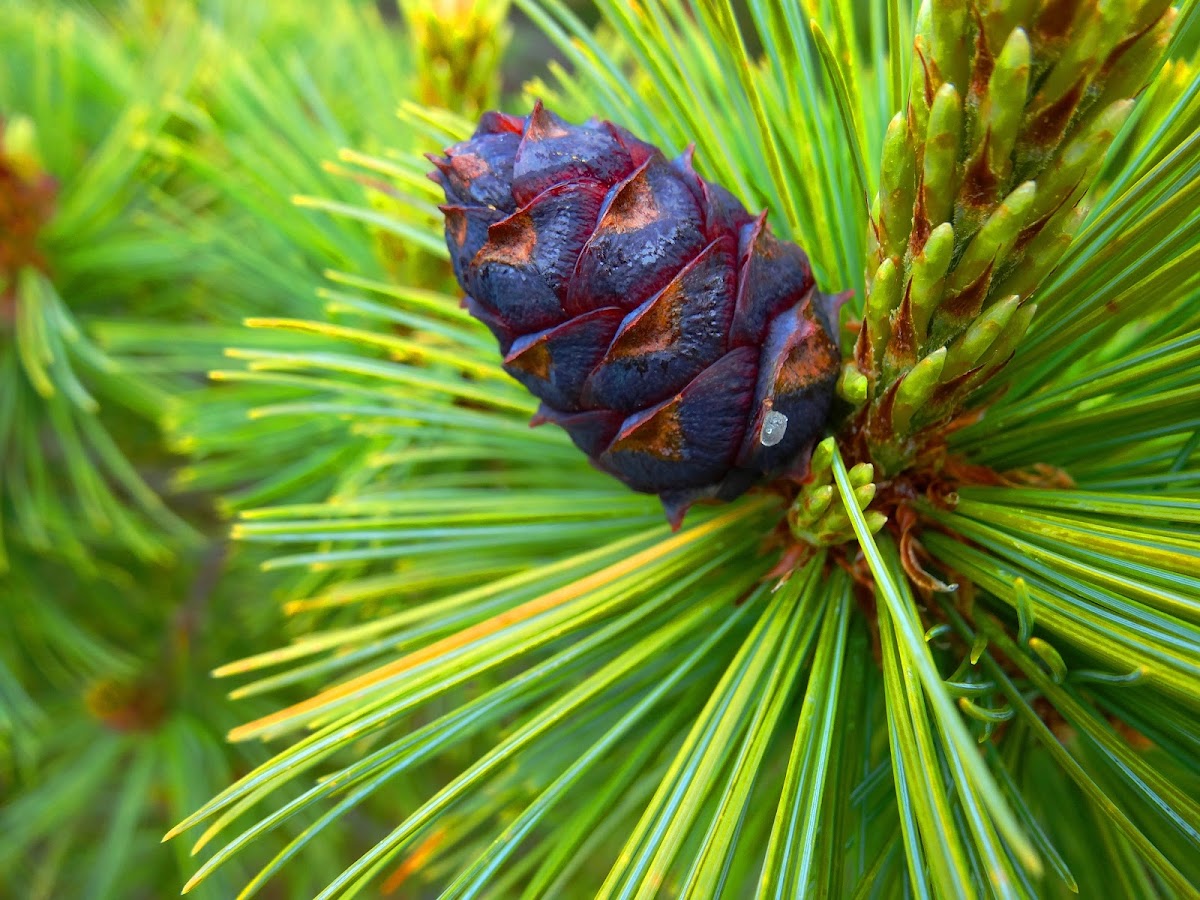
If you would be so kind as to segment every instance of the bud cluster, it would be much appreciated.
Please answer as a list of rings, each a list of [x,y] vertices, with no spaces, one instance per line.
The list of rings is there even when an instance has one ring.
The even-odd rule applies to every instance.
[[[884,141],[880,189],[873,208],[866,305],[853,363],[856,372],[842,375],[843,395],[864,403],[858,422],[874,460],[892,474],[909,464],[918,448],[914,434],[945,423],[960,411],[969,396],[1007,364],[1035,317],[1034,291],[1062,257],[1087,212],[1081,204],[1100,170],[1107,149],[1131,112],[1132,100],[1156,65],[1169,38],[1175,14],[1166,1],[1069,4],[1010,0],[988,4],[925,0],[919,18],[908,107],[891,121]]]
[[[811,457],[809,478],[802,487],[799,495],[789,508],[787,519],[789,529],[794,539],[813,546],[830,546],[849,542],[855,537],[844,499],[833,482],[832,465],[836,439],[829,437],[818,444]],[[875,498],[874,467],[869,463],[862,462],[853,466],[848,473],[855,503],[863,512],[870,533],[877,533],[887,523],[887,516],[879,511],[867,509]]]
[[[506,22],[508,4],[499,0],[402,0],[400,5],[410,30],[418,72],[417,98],[423,105],[456,109],[468,115],[476,115],[495,104],[501,61],[509,40],[510,30]]]

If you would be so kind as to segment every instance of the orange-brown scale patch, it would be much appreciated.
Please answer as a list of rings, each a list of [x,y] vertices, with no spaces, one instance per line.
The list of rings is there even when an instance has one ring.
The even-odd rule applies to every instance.
[[[901,379],[894,379],[875,406],[870,409],[870,414],[863,425],[859,437],[866,439],[868,435],[864,432],[868,432],[878,435],[889,435],[892,430],[892,421],[895,398]],[[869,440],[859,440],[858,445],[858,452],[851,457],[855,463],[859,461],[869,461],[876,462],[877,467],[882,474],[885,470],[878,466],[878,461],[872,459],[872,455],[867,448],[869,444]]]
[[[619,190],[601,220],[600,227],[615,232],[624,233],[644,228],[660,219],[661,213],[644,169]]]
[[[465,243],[468,231],[468,222],[464,211],[460,208],[448,206],[439,207],[444,214],[448,230],[452,239],[457,247],[461,248]]]
[[[1042,148],[1054,146],[1061,140],[1069,122],[1076,109],[1086,87],[1087,81],[1086,76],[1081,78],[1058,99],[1038,109],[1036,113],[1032,114],[1024,130],[1023,143]]]
[[[932,592],[952,592],[958,584],[948,584],[930,573],[924,564],[928,556],[918,538],[919,517],[911,506],[901,504],[888,519],[899,532],[898,548],[902,565],[910,580],[921,589]]]
[[[859,369],[874,381],[875,371],[875,348],[871,345],[866,328],[862,328],[858,331],[854,346],[854,360]]]
[[[38,245],[40,233],[53,214],[56,196],[56,183],[47,175],[27,181],[10,161],[0,155],[0,279],[14,276],[21,267],[32,266],[45,270],[46,263]]]
[[[1077,0],[1052,0],[1044,5],[1041,13],[1036,22],[1034,30],[1036,37],[1045,43],[1055,43],[1065,40],[1078,13],[1083,12],[1086,7],[1095,7],[1095,2],[1081,3]]]
[[[1011,253],[1011,257],[1018,257],[1047,225],[1050,219],[1061,207],[1062,203],[1035,221],[1026,226],[1019,232]],[[1067,200],[1065,195],[1063,201]]]
[[[911,303],[911,281],[905,286],[905,292],[900,305],[892,317],[890,333],[885,352],[885,361],[893,368],[902,368],[915,362],[917,346]]]
[[[983,366],[979,365],[971,368],[937,387],[932,395],[929,405],[931,409],[948,404],[959,390],[963,388],[982,370]]]
[[[491,170],[487,161],[479,155],[472,153],[461,153],[451,158],[451,166],[455,174],[464,181],[468,183],[479,177],[489,174]]]
[[[920,41],[914,44],[914,49],[922,65],[923,89],[925,104],[927,108],[932,106],[935,95],[935,90],[934,79],[930,69],[930,65]]]
[[[525,348],[515,354],[510,354],[505,360],[505,365],[510,366],[544,380],[549,380],[552,363],[552,356],[548,347],[546,338],[542,337]]]
[[[986,28],[978,4],[971,4],[976,26],[975,53],[968,96],[975,102],[986,93],[988,83],[994,67],[994,58],[992,50],[988,44]]]
[[[1128,50],[1161,21],[1164,16],[1168,15],[1169,5],[1167,5],[1160,14],[1150,21],[1140,30],[1130,34],[1120,40],[1106,58],[1099,71],[1097,79],[1101,81],[1107,79],[1113,69]]]
[[[786,395],[797,392],[827,378],[830,372],[836,370],[841,361],[836,347],[814,319],[811,303],[804,308],[801,315],[804,320],[802,337],[794,346],[780,372],[776,385],[778,393]]]
[[[627,358],[639,358],[654,352],[667,351],[680,340],[682,333],[682,303],[686,299],[682,294],[682,284],[677,280],[671,282],[650,305],[619,334],[605,356],[605,362]]]
[[[487,243],[481,248],[475,260],[476,264],[495,262],[512,266],[516,268],[523,268],[531,265],[537,244],[537,237],[531,216],[526,212],[519,212],[489,227]]]
[[[990,126],[977,152],[969,161],[964,171],[959,196],[963,204],[974,211],[990,207],[996,196],[998,189],[998,181],[989,164],[991,133]]]
[[[1028,242],[1040,232],[1054,215],[1067,206],[1075,207],[1086,191],[1082,177],[1074,183],[1069,191],[1065,192],[1059,202],[1040,219],[1028,225],[1019,233],[1017,241],[1014,246],[1014,252],[1024,250]]]
[[[881,264],[885,257],[884,248],[885,241],[882,231],[881,223],[877,221],[874,215],[869,213],[868,216],[868,224],[875,242],[878,251],[877,256],[877,263]],[[909,116],[909,123],[911,126],[911,110]]]
[[[990,262],[976,279],[959,293],[947,299],[941,306],[939,318],[944,318],[953,323],[960,322],[977,317],[981,311],[989,288],[994,264]]]
[[[16,317],[16,278],[21,268],[34,267],[44,272],[48,271],[48,263],[39,246],[41,232],[54,213],[58,185],[49,175],[35,175],[32,179],[22,172],[17,164],[0,153],[0,324],[11,323]],[[0,136],[5,124],[0,117]]]
[[[647,419],[618,434],[609,448],[609,452],[643,452],[664,460],[678,461],[684,458],[683,450],[684,438],[679,417],[679,406],[683,396],[678,395]]]
[[[932,225],[928,217],[925,186],[922,172],[916,196],[909,243],[909,252],[912,257],[916,257],[923,249],[932,231]]]

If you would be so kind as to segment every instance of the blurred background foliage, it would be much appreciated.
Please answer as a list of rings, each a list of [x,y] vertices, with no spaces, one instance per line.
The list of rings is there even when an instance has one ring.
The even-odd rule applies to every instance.
[[[291,587],[225,542],[228,509],[277,497],[324,498],[339,485],[359,478],[372,442],[330,437],[344,426],[313,419],[270,433],[245,427],[245,410],[272,400],[271,383],[211,384],[207,378],[250,316],[321,318],[329,300],[316,290],[327,269],[447,285],[443,263],[388,229],[389,193],[341,175],[335,162],[342,147],[375,153],[407,144],[395,107],[407,97],[475,113],[498,99],[505,4],[484,4],[467,11],[460,28],[435,29],[436,4],[384,5],[350,1],[315,4],[168,1],[88,2],[0,2],[0,454],[0,897],[160,897],[176,893],[192,867],[185,847],[160,844],[167,828],[265,756],[256,745],[230,746],[224,737],[256,702],[235,711],[208,673],[218,665],[280,642],[283,625],[277,602]],[[281,889],[286,896],[310,896],[354,855],[335,841],[318,851]],[[320,205],[371,203],[377,221],[334,217],[298,198],[319,198]],[[204,896],[231,897],[240,879],[236,871],[201,889]],[[431,203],[408,229],[441,230]],[[285,335],[272,344],[286,350],[305,343]],[[322,445],[332,451],[316,460],[306,452]],[[466,51],[472,65],[452,65]]]
[[[1032,600],[1019,577],[1050,553],[1071,574],[1095,562],[1063,550],[1093,536],[1085,512],[1117,530],[1129,509],[1082,496],[1034,537],[1019,529],[1031,497],[981,489],[958,514],[930,511],[1013,561],[1008,568],[940,533],[929,546],[1020,615],[1021,647],[991,632],[992,649],[951,609],[930,642],[963,663],[950,675],[974,738],[1007,727],[1013,738],[986,758],[1051,875],[1031,886],[1012,841],[993,860],[996,799],[960,771],[964,730],[912,691],[913,722],[889,720],[917,677],[903,640],[924,622],[885,612],[876,631],[855,614],[853,571],[817,579],[818,560],[775,593],[756,586],[774,561],[758,551],[779,513],[760,501],[698,514],[672,538],[653,499],[614,489],[555,431],[526,429],[535,403],[500,372],[489,335],[458,307],[425,153],[464,137],[481,109],[525,109],[540,95],[573,120],[603,114],[676,153],[695,141],[699,171],[724,183],[809,250],[823,285],[863,289],[867,209],[854,198],[877,191],[885,133],[911,64],[896,42],[913,28],[904,4],[738,4],[698,6],[470,0],[286,3],[228,0],[0,0],[0,229],[14,236],[0,262],[0,897],[171,897],[213,852],[193,895],[306,897],[375,883],[388,894],[584,896],[752,882],[767,846],[763,884],[789,897],[790,858],[832,896],[926,896],[904,873],[931,852],[930,878],[1004,871],[1022,894],[1109,896],[1114,872],[1120,896],[1184,896],[1195,866],[1198,733],[1172,707],[1196,681],[1194,577],[1176,565],[1194,551],[1196,506],[1165,498],[1177,535],[1147,526],[1134,537],[1151,549],[1103,583],[1038,581]],[[1084,349],[1068,329],[1016,363],[1008,436],[968,428],[958,440],[987,460],[1070,464],[1090,490],[1133,491],[1162,482],[1193,499],[1197,484],[1191,362],[1198,313],[1190,280],[1179,281],[1159,323],[1130,318]],[[1097,209],[1152,172],[1195,185],[1196,19],[1190,3],[1173,59],[1105,165]],[[1104,407],[1106,394],[1069,393],[1026,409],[1015,403],[1061,369],[1062,384],[1143,364],[1142,398],[1173,391],[1158,432],[1138,433],[1102,461],[1073,455],[1111,422],[1046,443],[1047,409]],[[1140,577],[1179,601],[1163,609],[1115,604],[1119,640],[1096,647],[1065,595],[1102,600]],[[1169,690],[1130,701],[1133,660],[1168,659]],[[1175,209],[1159,258],[1191,260],[1195,214]],[[1137,827],[1098,814],[1110,796],[1142,811],[1137,823],[1170,861],[1146,865]],[[1153,275],[1146,247],[1113,260],[1095,240],[1073,260],[1076,274],[1094,260]],[[874,575],[916,609],[898,559],[881,552]],[[388,664],[437,647],[413,682],[389,681]],[[200,854],[163,834],[201,809]],[[841,72],[859,106],[837,107],[828,60],[860,61]],[[912,803],[893,783],[920,770],[940,787]],[[1074,640],[1031,639],[1032,611]],[[1073,750],[1067,761],[1041,744],[1047,721]],[[1105,292],[1069,272],[1057,286],[1102,298]],[[486,624],[509,609],[529,615],[493,635]],[[964,838],[937,849],[934,831],[949,825]],[[1103,846],[1110,868],[1077,865]],[[822,48],[805,27],[810,13],[828,38]],[[525,853],[522,839],[547,832],[556,837]],[[821,820],[823,795],[849,799]],[[564,604],[541,620],[546,595]],[[611,859],[637,863],[608,876]]]

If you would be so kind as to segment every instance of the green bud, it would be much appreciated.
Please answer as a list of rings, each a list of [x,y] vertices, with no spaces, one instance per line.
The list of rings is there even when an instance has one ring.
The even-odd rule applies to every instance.
[[[830,482],[831,465],[836,445],[835,438],[831,436],[818,443],[812,454],[810,461],[810,475],[816,485]]]
[[[1039,34],[1035,25],[1034,46],[1039,65],[1037,90],[1029,105],[1016,155],[1019,169],[1038,179],[1064,145],[1099,111],[1094,102],[1101,88],[1091,81],[1101,72],[1109,54],[1123,37],[1122,31],[1134,16],[1129,0],[1114,0],[1114,2],[1078,4],[1070,8],[1073,18],[1067,40],[1059,33]],[[1134,31],[1127,36],[1131,38],[1138,32]]]
[[[1062,205],[1068,196],[1080,186],[1086,187],[1099,167],[1114,137],[1123,125],[1133,108],[1133,100],[1122,100],[1108,106],[1086,130],[1071,141],[1041,179],[1039,195],[1030,216],[1033,221]]]
[[[874,534],[878,533],[888,521],[888,517],[883,513],[876,511],[867,511],[864,516],[869,533]]]
[[[948,279],[947,289],[950,294],[957,294],[973,284],[990,264],[1001,265],[1014,244],[1021,229],[1030,218],[1030,214],[1037,192],[1036,184],[1030,181],[1022,184],[1011,193],[990,216],[968,246],[955,269]]]
[[[890,336],[881,360],[877,360],[881,379],[885,384],[889,384],[895,380],[896,376],[909,370],[917,361],[920,349],[916,341],[916,337],[912,324],[912,312],[908,286],[901,304],[893,314],[889,322]]]
[[[944,291],[944,280],[953,255],[954,243],[954,230],[950,223],[946,222],[934,229],[921,252],[912,260],[910,301],[914,331],[918,345],[924,341],[930,319],[942,299]]]
[[[968,6],[959,0],[932,0],[930,13],[932,56],[942,81],[954,85],[967,85],[969,57],[967,18]]]
[[[880,204],[879,222],[883,232],[882,241],[887,254],[899,258],[903,257],[911,229],[915,188],[915,158],[905,113],[898,113],[889,124],[883,146],[879,200]]]
[[[834,488],[830,485],[824,485],[814,489],[807,485],[788,511],[788,523],[793,534],[802,541],[811,539],[811,532],[829,509],[834,497]]]
[[[1035,20],[1041,0],[995,0],[986,4],[980,4],[980,11],[987,43],[993,54],[998,53],[1004,42],[1015,28]]]
[[[859,486],[853,490],[855,501],[859,509],[863,510],[871,503],[875,496],[876,492],[876,486],[873,482]]]
[[[1002,332],[985,351],[981,358],[976,361],[987,366],[1001,365],[1012,355],[1024,337],[1037,311],[1037,304],[1027,303],[1017,309]]]
[[[1076,207],[1091,188],[1116,134],[1153,69],[1180,14],[1167,8],[1173,0],[1094,0],[1060,3],[1043,0],[922,0],[917,17],[905,120],[894,120],[885,141],[876,237],[881,247],[870,259],[862,332],[856,348],[858,372],[867,377],[871,417],[864,434],[881,478],[912,463],[917,444],[907,438],[915,431],[946,419],[1020,347],[1037,309],[1029,300],[1064,258],[1083,215]],[[1182,140],[1192,129],[1195,117],[1177,114],[1168,122],[1157,109],[1168,109],[1194,85],[1194,70],[1189,70],[1172,92],[1156,77],[1155,95],[1128,148],[1149,168],[1161,160],[1147,144],[1166,129]],[[915,166],[915,204],[909,208],[909,164]],[[968,371],[980,373],[951,394],[946,385],[964,382]],[[845,394],[853,375],[844,374],[839,389]]]
[[[822,520],[817,529],[817,539],[820,544],[829,545],[843,543],[852,537],[852,529],[843,507],[840,504]]]
[[[892,420],[894,432],[901,433],[907,431],[913,417],[917,410],[926,405],[939,385],[941,373],[947,353],[944,347],[925,357],[904,376],[896,391],[892,411]]]
[[[849,470],[848,475],[849,481],[853,488],[857,488],[872,482],[874,478],[874,469],[871,463],[858,463]]]
[[[921,63],[921,58],[928,61],[934,58],[934,51],[931,42],[933,31],[931,24],[932,14],[929,0],[923,0],[918,11],[915,25],[914,52],[911,69],[910,85],[907,112],[913,135],[923,135],[926,131],[929,112],[929,102],[939,86],[926,78],[926,66]],[[929,72],[931,80],[935,73]]]
[[[811,521],[816,521],[830,508],[834,494],[834,488],[830,485],[823,485],[807,493],[804,502],[804,511]]]
[[[949,349],[941,377],[943,384],[971,369],[987,350],[1000,336],[1019,307],[1021,297],[1013,295],[992,305],[970,325],[964,334],[959,337]]]
[[[1096,3],[1077,14],[1069,40],[1063,45],[1061,54],[1039,87],[1036,102],[1039,110],[1052,106],[1081,81],[1087,81],[1099,67],[1120,38],[1123,26],[1129,17],[1129,3],[1125,2]]]
[[[868,389],[868,379],[853,363],[848,362],[843,365],[837,385],[837,390],[840,397],[852,405],[857,407],[864,403],[867,397]]]
[[[980,135],[989,134],[988,155],[989,167],[997,179],[1006,179],[1011,169],[1011,158],[1025,106],[1029,82],[1031,51],[1027,36],[1021,28],[1012,31],[996,61],[989,83],[981,120]]]
[[[1051,272],[1068,248],[1087,214],[1087,210],[1082,207],[1060,209],[1027,245],[1021,263],[1005,278],[1004,282],[993,289],[1000,295],[1016,294],[1028,298],[1046,276]]]
[[[962,109],[960,96],[954,85],[947,83],[939,89],[930,111],[923,165],[923,196],[925,213],[929,223],[934,226],[949,221],[957,188],[957,168],[960,136],[962,125]]]
[[[1102,91],[1092,110],[1102,110],[1119,100],[1136,96],[1150,78],[1170,41],[1178,15],[1178,10],[1169,7],[1152,27],[1147,30],[1129,47],[1124,51],[1106,75]],[[1145,4],[1148,8],[1154,4]]]
[[[901,303],[901,276],[891,257],[884,260],[876,271],[867,300],[864,319],[868,339],[873,352],[874,365],[876,369],[890,335],[890,315]]]

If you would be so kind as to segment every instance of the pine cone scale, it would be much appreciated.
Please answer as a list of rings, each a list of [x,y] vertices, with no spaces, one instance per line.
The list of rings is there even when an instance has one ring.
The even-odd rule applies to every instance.
[[[628,417],[610,447],[600,457],[600,463],[636,490],[658,493],[663,490],[679,490],[699,484],[717,484],[732,466],[745,428],[745,414],[750,405],[757,375],[757,352],[752,348],[736,348],[697,375],[680,393],[656,406]]]
[[[812,443],[824,428],[838,371],[835,299],[819,294],[804,251],[771,235],[763,215],[753,216],[726,190],[697,176],[689,152],[673,161],[611,122],[569,125],[538,104],[528,118],[486,115],[472,138],[435,159],[434,179],[446,190],[446,236],[456,274],[466,293],[463,305],[489,327],[500,342],[506,370],[543,402],[533,422],[559,424],[597,466],[636,490],[659,494],[674,523],[698,499],[732,499],[761,478],[802,472]]]
[[[558,409],[574,413],[581,408],[580,397],[585,391],[585,381],[600,363],[601,358],[625,316],[622,311],[614,307],[607,307],[578,316],[550,329],[516,339],[504,360],[506,370],[538,397]]]
[[[568,314],[579,314],[598,305],[616,305],[628,310],[639,305],[664,287],[686,262],[704,248],[704,236],[688,226],[700,217],[700,209],[694,197],[663,160],[649,160],[609,191],[601,217],[578,262],[566,303]]]
[[[601,186],[590,181],[552,186],[516,212],[488,227],[486,242],[474,253],[464,285],[468,292],[513,330],[521,334],[546,329],[562,323],[567,317],[562,300],[578,259],[593,229],[602,201]]]
[[[753,408],[755,413],[736,463],[741,467],[769,471],[787,467],[804,449],[808,439],[803,429],[790,429],[791,422],[804,422],[827,415],[829,372],[838,370],[839,358],[836,346],[827,339],[825,327],[811,303],[804,303],[795,313],[778,317],[772,324],[763,346]],[[767,418],[772,412],[784,417],[779,426],[783,429],[782,437],[770,444],[762,439]]]
[[[707,366],[713,364],[727,349],[725,337],[732,317],[733,256],[723,241],[715,241],[683,269],[665,288],[625,317],[602,358],[587,380],[583,400],[591,407],[607,407],[630,412],[665,400],[682,389]]]
[[[815,284],[806,256],[798,246],[778,241],[767,231],[764,213],[750,227],[741,229],[742,243],[739,254],[740,262],[736,309],[731,338],[734,345],[756,345],[764,339],[770,321],[792,306],[806,301]]]

